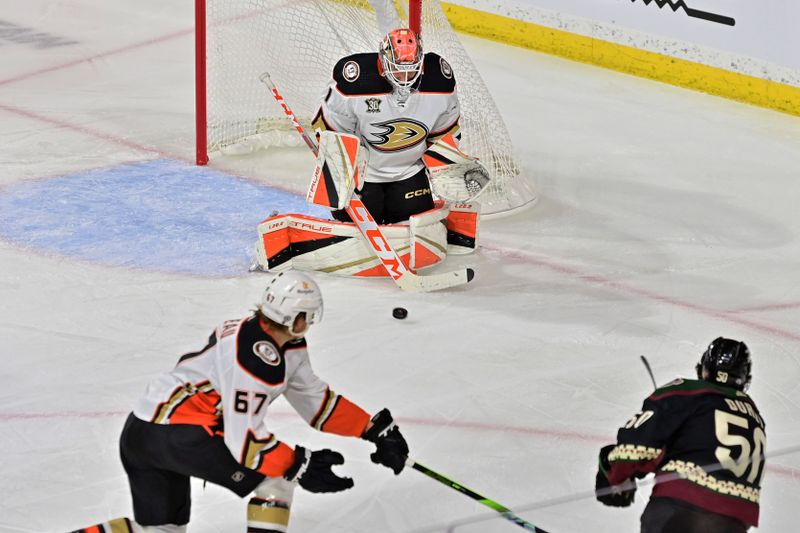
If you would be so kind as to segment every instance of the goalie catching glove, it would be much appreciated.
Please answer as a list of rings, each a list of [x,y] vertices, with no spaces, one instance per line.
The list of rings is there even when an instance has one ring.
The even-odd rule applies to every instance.
[[[307,491],[316,493],[339,492],[353,487],[354,483],[351,478],[341,477],[332,471],[332,466],[344,464],[344,457],[339,453],[329,449],[325,449],[317,451],[311,451],[301,446],[295,446],[295,462],[285,471],[284,478],[290,481],[295,481]]]
[[[362,438],[376,444],[377,450],[370,455],[372,462],[388,467],[397,475],[403,470],[410,450],[405,440],[388,409],[383,409],[371,419],[372,426],[364,433]]]
[[[339,133],[332,131],[318,131],[318,137],[319,143],[316,164],[307,195],[307,202],[334,210],[344,209],[349,203],[353,192],[362,186],[368,160],[368,150],[361,150],[359,138],[354,135]]]
[[[457,203],[470,202],[479,196],[489,183],[490,177],[485,167],[475,158],[460,151],[452,134],[447,134],[430,146],[423,156],[424,162],[429,171],[432,192],[439,197],[447,201]]]

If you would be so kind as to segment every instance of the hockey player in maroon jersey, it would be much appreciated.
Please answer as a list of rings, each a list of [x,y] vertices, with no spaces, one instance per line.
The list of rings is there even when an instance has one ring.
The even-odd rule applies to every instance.
[[[353,480],[339,475],[332,468],[345,462],[340,453],[327,449],[313,451],[299,445],[288,446],[269,430],[268,408],[281,394],[310,425],[319,431],[368,440],[377,446],[370,459],[398,473],[403,469],[409,448],[387,408],[372,416],[333,390],[312,371],[304,335],[311,325],[322,319],[323,303],[319,288],[307,274],[293,271],[277,274],[268,285],[256,312],[245,318],[223,322],[211,335],[204,349],[183,355],[174,369],[153,379],[125,424],[120,441],[121,457],[131,488],[135,521],[121,518],[77,531],[88,533],[184,533],[190,516],[190,476],[226,487],[241,497],[251,496],[247,512],[248,531],[263,533],[287,532],[290,506],[295,485],[316,493],[343,491],[353,486]]]
[[[627,507],[634,501],[635,479],[653,472],[657,476],[650,500],[641,517],[641,533],[740,533],[758,524],[760,484],[763,472],[766,441],[764,421],[753,401],[746,393],[751,380],[751,360],[749,350],[743,342],[720,337],[710,344],[696,367],[698,380],[678,379],[658,389],[645,400],[641,411],[632,417],[618,432],[617,443],[602,447],[596,479],[597,499],[608,506]]]
[[[314,130],[353,134],[359,137],[369,156],[364,185],[359,192],[362,201],[379,224],[389,224],[407,220],[411,215],[432,209],[434,202],[423,156],[430,145],[449,134],[458,136],[460,113],[454,73],[445,59],[434,53],[423,53],[421,38],[412,29],[400,28],[392,31],[384,37],[377,53],[358,53],[340,59],[334,67],[333,76],[313,123]],[[333,213],[337,220],[350,221],[344,209]]]

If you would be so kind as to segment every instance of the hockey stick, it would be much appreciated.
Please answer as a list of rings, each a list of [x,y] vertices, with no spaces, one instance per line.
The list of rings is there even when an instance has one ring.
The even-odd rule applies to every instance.
[[[596,495],[604,495],[614,493],[615,488],[608,487],[600,490],[586,490],[517,506],[517,512],[528,512],[540,509],[546,509],[567,504],[572,504],[581,500],[594,499]],[[452,522],[419,529],[415,529],[413,533],[440,533],[444,531],[450,532],[461,531],[462,526],[474,525],[487,520],[486,516],[477,514],[470,517],[466,517]],[[658,478],[652,477],[637,481],[638,488],[682,479],[682,475],[675,473],[661,474]],[[766,454],[756,455],[761,461],[800,452],[800,445],[796,445]],[[701,468],[709,473],[725,468],[720,463],[705,465]],[[753,456],[743,458],[744,464],[750,464],[754,460]],[[464,531],[478,531],[475,526],[468,529],[464,527]],[[542,531],[539,527],[537,531]]]
[[[381,262],[386,270],[398,286],[403,290],[413,292],[427,292],[464,284],[470,282],[474,276],[474,271],[470,268],[464,268],[455,271],[423,276],[418,275],[408,270],[396,252],[391,246],[377,223],[359,198],[353,194],[349,204],[345,209],[347,213],[358,228],[372,252]],[[318,150],[316,143],[303,128],[292,111],[286,103],[268,72],[263,72],[259,78],[268,88],[307,145],[316,157]]]
[[[648,360],[647,359],[644,355],[640,355],[640,358],[646,369],[654,386],[655,389],[659,389],[654,378],[654,375]]]
[[[541,533],[547,533],[546,531],[523,519],[515,514],[508,508],[490,499],[485,497],[429,468],[407,457],[406,465],[447,486],[500,513],[503,517],[512,522],[529,531]]]

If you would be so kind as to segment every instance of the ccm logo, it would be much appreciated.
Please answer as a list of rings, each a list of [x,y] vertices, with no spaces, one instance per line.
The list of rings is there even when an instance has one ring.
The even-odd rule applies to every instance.
[[[410,199],[414,197],[418,197],[427,195],[431,193],[430,189],[426,188],[422,188],[424,189],[420,189],[413,191],[411,191],[405,194],[405,199]]]

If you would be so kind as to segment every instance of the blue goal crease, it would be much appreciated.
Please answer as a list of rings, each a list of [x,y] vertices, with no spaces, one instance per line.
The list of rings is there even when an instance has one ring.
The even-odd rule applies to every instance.
[[[305,214],[329,219],[329,211],[306,203],[304,197],[204,167],[197,167],[175,160],[155,160],[76,173],[45,180],[15,183],[0,190],[0,238],[34,249],[114,266],[135,267],[151,270],[212,276],[233,276],[247,274],[257,236],[257,225],[273,211]]]

